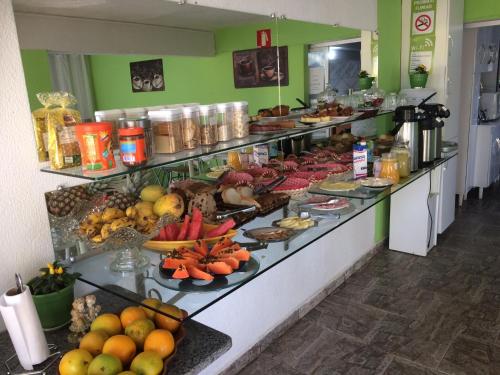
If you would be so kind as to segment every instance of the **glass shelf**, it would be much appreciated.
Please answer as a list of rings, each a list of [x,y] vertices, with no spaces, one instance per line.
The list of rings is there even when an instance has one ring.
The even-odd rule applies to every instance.
[[[251,135],[242,139],[236,139],[226,142],[221,142],[216,145],[208,147],[201,147],[172,154],[165,155],[157,154],[148,161],[146,165],[134,168],[128,168],[121,163],[117,154],[115,156],[117,167],[111,170],[102,172],[84,172],[81,167],[78,167],[56,170],[46,167],[41,168],[42,172],[50,173],[94,181],[102,180],[151,168],[167,166],[201,157],[212,155],[242,148],[295,137],[315,132],[319,130],[333,128],[340,125],[347,124],[369,118],[381,116],[393,113],[393,111],[388,111],[380,110],[377,114],[369,114],[368,112],[358,117],[340,121],[331,121],[309,126],[305,125],[276,134],[268,135]]]
[[[301,250],[314,251],[314,247],[309,245],[361,214],[375,205],[428,173],[433,169],[456,155],[453,155],[436,161],[426,168],[413,173],[407,178],[401,179],[400,183],[379,193],[376,197],[369,199],[350,199],[354,209],[339,217],[322,217],[317,226],[310,228],[285,242],[269,243],[267,248],[251,252],[253,257],[260,263],[258,271],[242,282],[226,288],[205,292],[176,291],[163,286],[154,279],[154,275],[160,261],[160,253],[144,249],[143,251],[150,259],[149,269],[142,275],[124,275],[111,272],[108,267],[114,254],[104,253],[79,261],[72,266],[73,270],[82,274],[82,282],[86,280],[95,285],[103,286],[110,285],[117,285],[136,293],[142,298],[160,296],[162,301],[174,304],[188,312],[192,318],[205,309],[252,280]],[[292,204],[265,217],[255,219],[242,227],[246,230],[259,227],[270,226],[273,221],[286,217],[293,208]],[[241,228],[238,235],[233,239],[239,242],[249,242],[249,239],[242,235],[243,231]]]

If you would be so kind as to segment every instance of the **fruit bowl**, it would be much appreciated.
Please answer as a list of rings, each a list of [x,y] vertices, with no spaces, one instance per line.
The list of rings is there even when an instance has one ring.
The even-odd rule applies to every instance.
[[[165,241],[149,240],[143,244],[143,248],[144,247],[151,250],[160,251],[165,251],[177,249],[182,247],[193,248],[196,240],[175,241]],[[207,244],[210,245],[214,244],[223,238],[232,238],[237,235],[237,231],[231,228],[227,233],[221,236],[213,237],[204,239]],[[205,233],[209,231],[218,227],[218,225],[207,224],[203,224],[203,232]],[[182,226],[179,222],[178,227]]]
[[[148,266],[150,262],[149,258],[140,252],[141,244],[157,236],[161,228],[168,224],[176,222],[176,218],[169,215],[165,215],[148,224],[147,230],[142,232],[132,226],[121,226],[109,232],[104,240],[101,235],[99,242],[82,230],[91,226],[88,222],[91,215],[101,215],[105,209],[104,207],[95,207],[87,212],[79,222],[80,223],[76,230],[77,235],[88,249],[99,251],[117,251],[115,258],[110,265],[111,271],[125,273],[129,272],[142,273]],[[124,220],[128,217],[124,217],[116,220]]]

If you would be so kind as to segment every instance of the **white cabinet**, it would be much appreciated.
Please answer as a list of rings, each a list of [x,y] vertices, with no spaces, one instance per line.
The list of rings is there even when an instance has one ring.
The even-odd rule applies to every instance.
[[[479,187],[479,197],[482,198],[484,188],[486,188],[499,179],[500,175],[500,126],[499,122],[494,124],[485,124],[477,126],[477,134],[475,152],[476,150],[474,173],[474,180],[473,184],[475,187]]]
[[[441,167],[441,173],[439,194],[438,203],[439,201],[438,214],[438,234],[442,234],[455,219],[455,207],[456,185],[456,177],[457,173],[458,157],[453,157],[444,163]]]
[[[449,225],[454,221],[455,211],[456,176],[458,160],[456,155],[420,178],[413,183],[403,188],[391,196],[389,242],[389,249],[424,256],[437,244],[437,235],[444,232]]]

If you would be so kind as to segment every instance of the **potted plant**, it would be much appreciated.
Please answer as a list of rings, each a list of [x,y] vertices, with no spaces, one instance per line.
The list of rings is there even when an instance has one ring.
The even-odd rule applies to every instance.
[[[369,75],[365,70],[362,70],[359,74],[359,81],[358,79],[360,90],[364,90],[369,89],[372,87],[373,82],[375,78],[370,76]]]
[[[427,82],[428,76],[428,72],[426,66],[422,64],[419,64],[414,70],[414,71],[409,74],[411,88],[425,88]]]
[[[74,285],[75,281],[81,274],[67,272],[65,267],[57,261],[56,262],[47,264],[47,267],[40,269],[40,274],[29,281],[28,285],[32,294],[34,303],[36,307],[42,326],[44,330],[53,330],[64,326],[70,322],[71,318],[70,314],[74,297]]]

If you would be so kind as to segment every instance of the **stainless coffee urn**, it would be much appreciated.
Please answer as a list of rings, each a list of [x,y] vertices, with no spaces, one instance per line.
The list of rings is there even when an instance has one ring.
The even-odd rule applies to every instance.
[[[412,172],[417,170],[419,167],[419,159],[420,161],[419,152],[420,148],[419,131],[419,122],[424,116],[423,111],[419,110],[417,106],[410,105],[408,106],[400,106],[395,109],[394,121],[396,125],[392,133],[395,136],[395,145],[401,145],[408,148],[410,153],[410,168]]]

